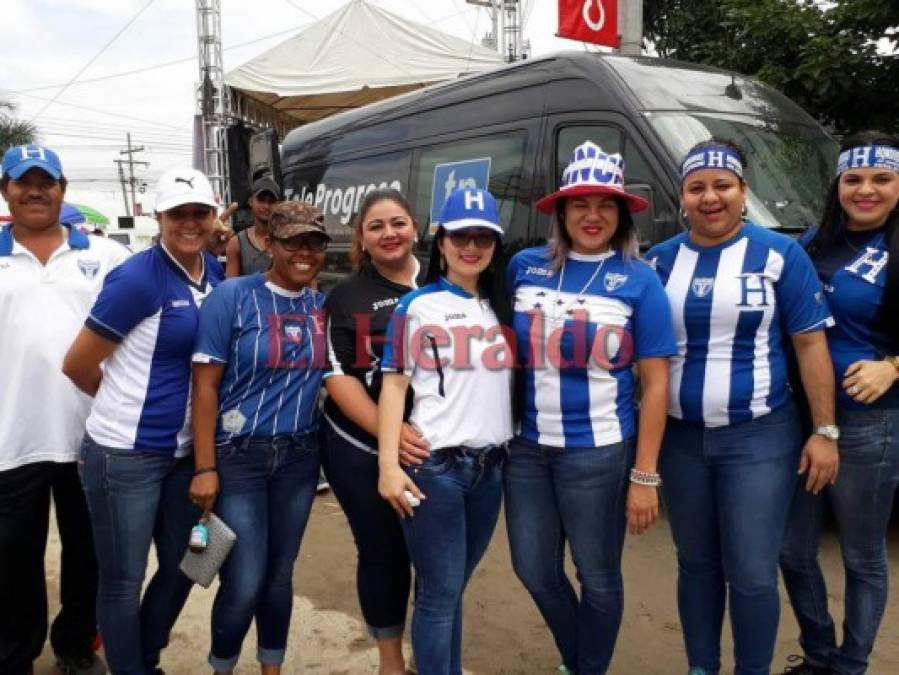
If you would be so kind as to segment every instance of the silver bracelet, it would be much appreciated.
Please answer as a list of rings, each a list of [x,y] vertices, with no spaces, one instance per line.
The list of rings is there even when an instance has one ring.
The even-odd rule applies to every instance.
[[[658,487],[662,485],[662,480],[659,473],[641,471],[635,468],[631,468],[629,479],[631,483],[651,487]]]

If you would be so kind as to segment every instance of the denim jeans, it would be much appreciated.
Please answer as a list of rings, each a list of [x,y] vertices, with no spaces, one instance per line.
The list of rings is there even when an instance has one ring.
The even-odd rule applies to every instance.
[[[800,642],[808,660],[841,675],[857,675],[865,672],[887,601],[888,575],[886,537],[893,501],[899,482],[899,410],[868,410],[864,411],[838,411],[840,466],[837,482],[816,496],[799,487],[795,494],[781,557],[781,566],[787,590],[801,630]],[[833,620],[828,612],[826,587],[818,561],[818,551],[826,500],[830,502],[837,524],[845,571],[845,614],[842,646],[837,647]]]
[[[116,449],[102,446],[86,435],[82,447],[81,478],[90,513],[99,569],[99,588],[97,600],[97,617],[110,670],[117,675],[146,675],[159,662],[159,653],[168,643],[170,632],[191,590],[192,583],[178,568],[187,546],[191,529],[201,514],[189,499],[189,486],[193,471],[193,457],[176,458],[132,450]],[[141,598],[151,541],[155,544],[159,568]]]
[[[465,587],[473,571],[485,552],[496,526],[501,500],[501,459],[495,457],[486,463],[471,454],[460,454],[451,449],[437,449],[420,465],[405,469],[426,497],[416,509],[414,516],[403,519],[402,526],[416,575],[416,594],[412,624],[412,643],[418,671],[422,675],[461,675],[462,598]],[[502,449],[494,448],[492,452],[495,456]]]
[[[316,432],[270,438],[245,438],[217,446],[216,450],[221,492],[216,501],[215,512],[235,532],[237,539],[220,572],[220,585],[212,608],[212,640],[209,662],[216,671],[228,671],[237,663],[244,638],[254,617],[256,621],[258,650],[257,658],[263,665],[280,665],[284,659],[293,601],[293,569],[310,512],[318,480],[320,463]]]
[[[768,675],[779,623],[778,562],[790,501],[798,481],[797,472],[802,440],[794,404],[790,403],[754,420],[726,426],[710,428],[669,418],[660,458],[660,469],[664,480],[663,491],[678,557],[678,607],[690,666],[714,675],[720,670],[720,639],[727,591],[734,642],[735,675]]]
[[[330,423],[325,423],[323,433],[323,464],[327,478],[348,520],[358,552],[356,580],[360,607],[370,635],[377,640],[402,636],[405,626],[411,579],[410,562],[401,525],[392,508],[378,493],[378,457],[355,446],[335,431]]]
[[[514,570],[532,597],[550,629],[565,666],[581,675],[595,675],[608,672],[623,613],[623,589],[621,559],[626,525],[626,498],[630,469],[634,463],[635,441],[631,440],[596,448],[570,448],[536,445],[516,437],[512,442],[504,474],[507,526]],[[564,569],[565,541],[568,540],[581,586],[580,601]]]

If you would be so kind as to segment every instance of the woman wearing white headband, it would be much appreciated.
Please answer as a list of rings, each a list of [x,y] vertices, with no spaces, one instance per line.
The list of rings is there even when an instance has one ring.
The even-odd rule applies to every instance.
[[[768,675],[779,622],[777,563],[789,506],[800,471],[804,488],[816,493],[835,479],[838,459],[835,440],[833,376],[823,329],[832,322],[810,259],[795,241],[745,220],[746,162],[741,148],[727,141],[712,138],[690,149],[682,165],[681,206],[690,230],[660,244],[648,253],[669,295],[679,350],[671,362],[669,417],[660,461],[664,495],[678,555],[678,602],[691,675],[716,675],[720,668],[720,641],[726,594],[733,628],[736,675]],[[803,382],[809,393],[815,432],[803,442],[789,388],[783,338],[788,335],[797,354]]]
[[[823,284],[837,324],[826,332],[838,384],[837,405],[841,467],[839,481],[817,496],[799,490],[795,495],[780,564],[800,628],[804,655],[788,673],[864,674],[886,604],[888,579],[886,534],[899,475],[899,309],[899,138],[869,131],[847,139],[842,145],[837,174],[830,189],[821,225],[802,238]],[[834,623],[827,609],[827,593],[817,558],[825,501],[829,501],[837,523],[846,574],[844,632],[842,645],[836,644]]]
[[[676,352],[666,294],[650,266],[637,258],[636,230],[631,214],[648,208],[645,200],[624,190],[622,156],[606,153],[589,141],[578,147],[562,177],[562,188],[536,202],[537,210],[554,215],[551,244],[521,251],[512,258],[507,275],[515,297],[513,324],[519,348],[522,411],[520,432],[512,441],[504,478],[507,524],[514,570],[534,600],[551,631],[563,661],[560,672],[597,675],[608,671],[622,617],[623,599],[621,559],[625,530],[640,535],[658,516],[658,456],[665,420],[669,356]],[[581,593],[576,594],[563,566],[565,542],[570,545]],[[635,403],[634,363],[641,379],[642,403],[638,418]]]

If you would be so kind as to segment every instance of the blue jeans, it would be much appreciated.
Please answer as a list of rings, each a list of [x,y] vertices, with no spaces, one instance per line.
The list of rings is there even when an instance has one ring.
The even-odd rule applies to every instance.
[[[888,590],[888,574],[886,536],[895,493],[899,484],[899,410],[868,410],[864,411],[838,411],[840,466],[837,481],[817,496],[805,491],[803,486],[796,490],[781,556],[781,566],[787,590],[801,630],[800,642],[808,660],[841,675],[853,675],[866,673],[868,661],[886,605]],[[828,611],[826,587],[818,561],[818,551],[826,499],[830,502],[837,524],[846,577],[843,644],[837,648],[833,621]]]
[[[727,590],[734,641],[735,675],[768,675],[779,623],[778,556],[783,538],[789,504],[798,481],[797,472],[802,440],[795,408],[791,402],[758,419],[726,426],[710,428],[669,418],[660,458],[664,494],[678,559],[678,605],[690,667],[701,668],[711,675],[720,670],[720,640]]]
[[[200,512],[189,500],[189,487],[193,472],[193,457],[177,458],[103,446],[85,435],[80,464],[81,478],[90,513],[99,570],[97,617],[110,669],[116,675],[146,675],[158,663],[160,650],[167,645],[171,630],[191,590],[192,583],[178,568],[186,549],[191,528],[199,520]],[[159,568],[141,598],[141,591],[147,565],[151,540],[155,545]]]
[[[634,463],[635,441],[631,440],[596,448],[570,448],[536,445],[516,437],[512,442],[504,474],[507,526],[514,570],[536,603],[551,632],[565,665],[580,675],[602,674],[608,671],[623,613],[623,589],[621,559],[626,525],[626,498],[630,469]],[[581,586],[580,601],[564,569],[565,541],[568,540]]]
[[[416,575],[416,592],[411,632],[413,648],[419,675],[461,675],[462,603],[463,592],[473,571],[485,552],[496,526],[501,500],[501,465],[503,448],[492,448],[488,462],[480,460],[473,449],[464,454],[453,449],[436,449],[421,465],[405,469],[426,497],[415,510],[415,516],[403,519],[402,526]]]
[[[215,512],[237,535],[236,542],[220,572],[220,585],[212,608],[212,640],[209,662],[216,671],[227,671],[234,667],[239,657],[243,640],[254,617],[256,621],[258,650],[257,658],[263,665],[280,665],[284,660],[293,601],[292,575],[318,482],[320,461],[316,432],[271,438],[246,438],[217,446],[216,450],[221,492],[216,501]]]

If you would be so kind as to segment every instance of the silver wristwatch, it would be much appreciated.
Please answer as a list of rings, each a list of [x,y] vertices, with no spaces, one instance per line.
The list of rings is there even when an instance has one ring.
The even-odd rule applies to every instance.
[[[838,426],[834,425],[822,425],[814,428],[814,433],[836,442],[840,436],[840,431]]]

